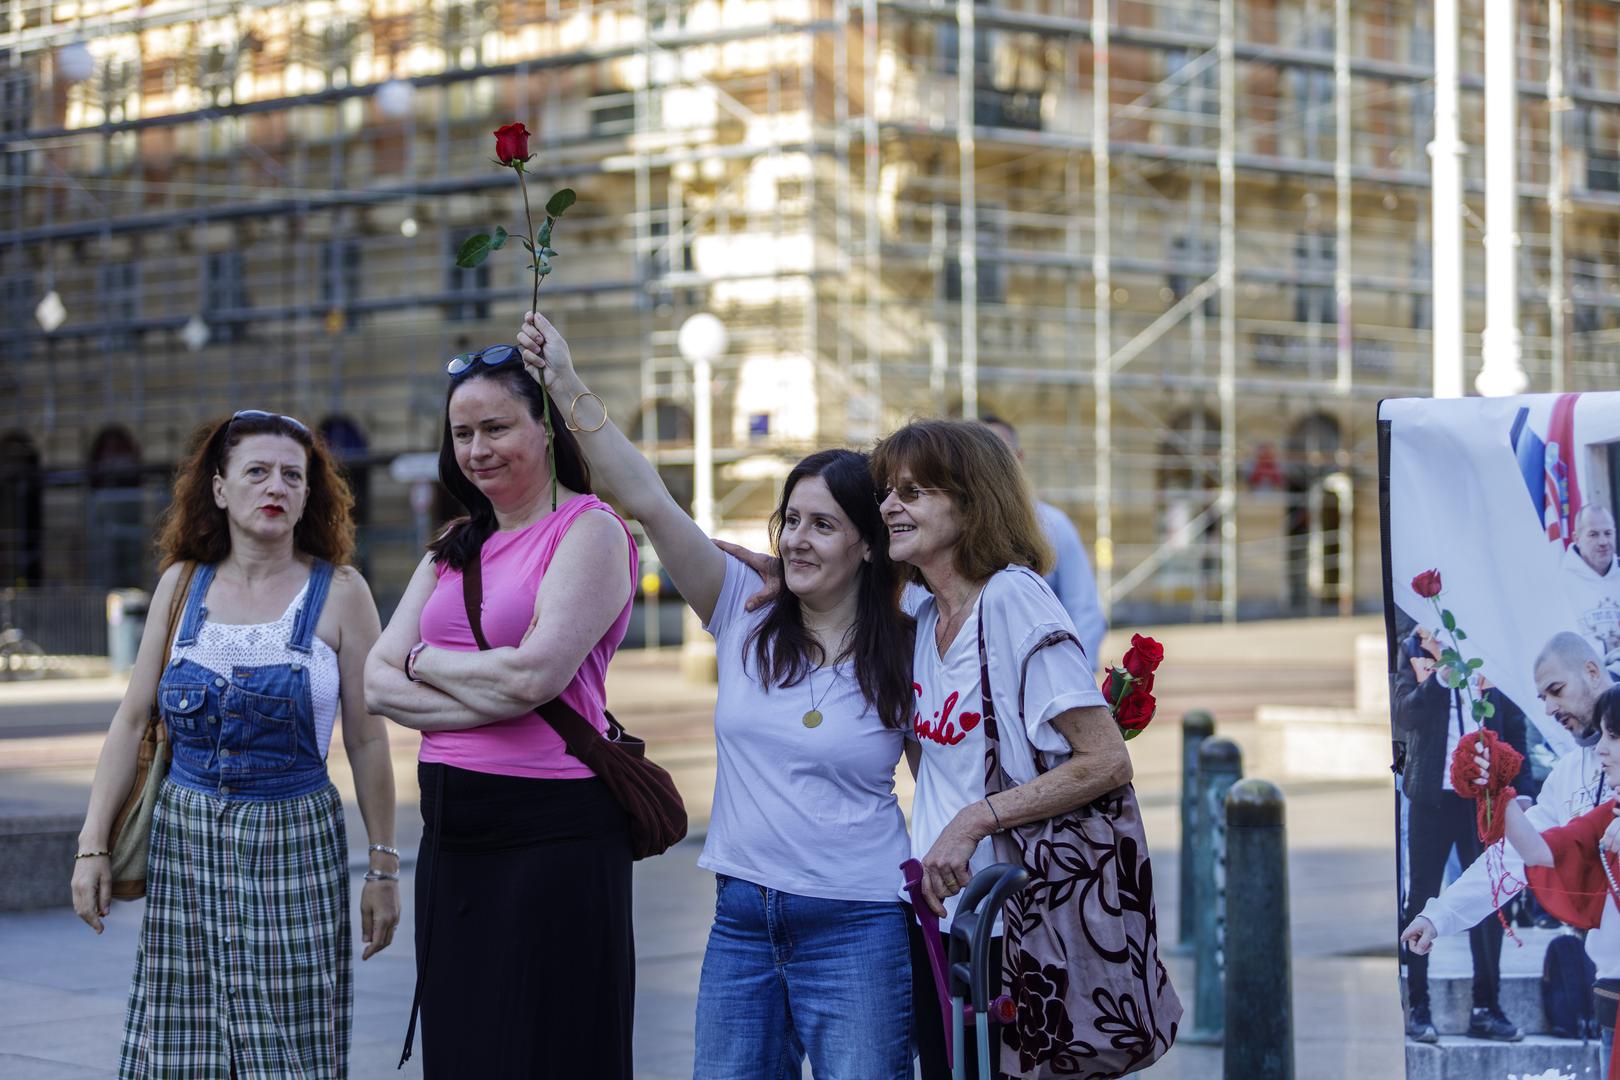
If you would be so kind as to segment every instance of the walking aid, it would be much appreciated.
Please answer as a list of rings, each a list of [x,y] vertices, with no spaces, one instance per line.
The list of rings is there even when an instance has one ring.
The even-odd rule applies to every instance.
[[[1028,884],[1028,871],[1009,863],[995,864],[975,874],[960,895],[949,937],[949,965],[943,953],[937,919],[921,897],[922,866],[916,859],[908,859],[901,867],[913,909],[921,927],[945,1024],[946,1049],[954,1080],[965,1080],[966,1059],[956,1051],[964,1042],[966,1021],[971,1020],[975,1025],[979,1078],[986,1080],[993,1075],[989,1020],[1003,1024],[1012,1022],[1016,1006],[1007,992],[990,1001],[990,949],[996,918],[1006,900]]]

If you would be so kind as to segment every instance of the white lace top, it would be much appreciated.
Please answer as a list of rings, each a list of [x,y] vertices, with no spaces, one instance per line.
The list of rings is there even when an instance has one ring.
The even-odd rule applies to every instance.
[[[340,676],[337,654],[317,636],[313,636],[311,653],[306,656],[288,648],[294,622],[308,591],[308,582],[276,622],[257,624],[224,624],[205,619],[194,644],[183,648],[176,644],[171,652],[169,660],[186,659],[216,672],[227,673],[237,666],[257,666],[298,662],[308,670],[317,745],[323,757],[327,754],[339,703]]]

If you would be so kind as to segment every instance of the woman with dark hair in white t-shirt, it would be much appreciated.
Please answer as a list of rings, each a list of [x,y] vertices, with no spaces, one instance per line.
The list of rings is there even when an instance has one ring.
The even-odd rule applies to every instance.
[[[995,862],[990,834],[1079,808],[1130,782],[1131,760],[1093,677],[1094,659],[1085,656],[1059,602],[1040,576],[1052,560],[1025,480],[1012,454],[986,425],[968,421],[931,420],[912,423],[881,440],[871,456],[893,560],[909,565],[908,579],[928,590],[918,608],[913,670],[916,712],[912,729],[921,751],[912,821],[912,847],[922,861],[924,899],[948,929],[957,894],[975,872]],[[982,723],[981,670],[988,670],[1000,722],[999,751],[1004,767],[1028,781],[987,796],[985,727]],[[950,1075],[944,1059],[943,1032],[930,983],[919,986],[918,1039],[925,1080]],[[1067,756],[1063,763],[1035,776],[1034,753]],[[1020,691],[1024,732],[1013,731],[1021,707],[1011,692]],[[925,960],[916,965],[920,981],[930,978]],[[976,1053],[963,1047],[971,1072]],[[991,971],[1000,977],[1000,949]]]
[[[744,603],[762,584],[758,574],[719,550],[672,498],[653,467],[615,426],[574,369],[567,343],[545,318],[532,314],[519,334],[525,361],[538,370],[588,460],[594,480],[642,524],[678,591],[715,637],[719,683],[716,708],[717,772],[711,820],[700,864],[717,875],[717,903],[699,987],[694,1074],[700,1080],[744,1080],[798,1074],[807,1056],[816,1077],[898,1080],[911,1077],[911,986],[905,910],[898,900],[900,865],[910,851],[893,784],[910,712],[912,622],[898,607],[900,589],[865,455],[847,450],[822,451],[801,461],[789,474],[770,526],[786,585],[769,604],[750,614]]]

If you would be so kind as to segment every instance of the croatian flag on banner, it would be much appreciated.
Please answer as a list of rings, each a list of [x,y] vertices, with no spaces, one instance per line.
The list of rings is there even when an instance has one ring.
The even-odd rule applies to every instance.
[[[1581,505],[1577,474],[1572,466],[1574,415],[1577,394],[1563,394],[1554,399],[1547,425],[1548,436],[1545,440],[1536,433],[1530,419],[1531,409],[1527,406],[1517,410],[1508,437],[1533,506],[1549,541],[1561,541],[1566,548],[1573,542],[1573,520]]]

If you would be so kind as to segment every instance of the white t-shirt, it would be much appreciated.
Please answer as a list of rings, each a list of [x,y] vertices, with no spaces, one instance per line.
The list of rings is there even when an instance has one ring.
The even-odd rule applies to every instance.
[[[1001,761],[1010,778],[1020,784],[1033,780],[1037,772],[1031,748],[1062,757],[1071,751],[1067,739],[1050,723],[1056,716],[1075,708],[1106,705],[1087,658],[1072,639],[1031,653],[1037,643],[1054,631],[1074,631],[1069,618],[1048,585],[1028,568],[1009,567],[991,577],[979,600],[941,659],[934,642],[939,611],[931,595],[918,606],[913,671],[917,708],[911,729],[922,750],[912,814],[912,851],[920,859],[961,809],[985,797],[986,748],[981,720],[982,704],[977,640],[981,617],[994,697]],[[986,837],[969,862],[975,873],[995,862],[991,840]],[[1018,732],[1020,672],[1023,668],[1023,733]],[[957,901],[954,897],[946,901],[948,915],[940,924],[947,929]]]
[[[852,662],[818,669],[794,686],[769,688],[759,681],[751,634],[768,609],[747,613],[743,604],[761,585],[760,577],[729,556],[724,584],[707,629],[716,639],[718,687],[715,717],[717,768],[711,821],[699,865],[709,870],[789,893],[826,899],[892,901],[903,880],[899,867],[909,854],[905,823],[894,790],[895,771],[904,749],[904,731],[885,727],[861,693]],[[818,727],[806,728],[802,717],[814,705],[824,717]]]

